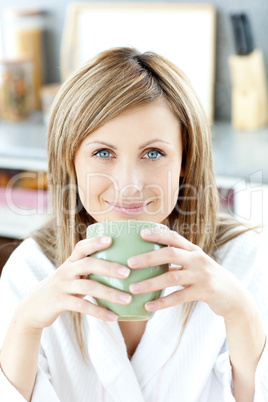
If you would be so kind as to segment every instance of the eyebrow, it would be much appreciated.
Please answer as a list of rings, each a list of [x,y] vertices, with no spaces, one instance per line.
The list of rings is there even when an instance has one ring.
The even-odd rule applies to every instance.
[[[143,144],[138,148],[141,149],[155,142],[161,142],[170,145],[170,143],[159,138],[154,138],[156,139],[150,140],[148,141]],[[113,145],[106,142],[100,141],[91,141],[93,142],[88,142],[85,144],[86,146],[94,144],[99,144],[104,145],[110,148],[117,150],[117,149],[118,148]]]

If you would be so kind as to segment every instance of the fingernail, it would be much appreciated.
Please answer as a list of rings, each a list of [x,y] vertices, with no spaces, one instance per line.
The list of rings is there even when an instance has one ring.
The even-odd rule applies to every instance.
[[[123,267],[119,267],[117,271],[119,275],[125,278],[129,276],[130,272],[130,269]]]
[[[150,229],[142,229],[142,234],[147,235],[151,235],[152,234],[152,230]]]
[[[145,304],[145,309],[149,310],[150,311],[154,310],[156,308],[156,304],[154,302],[150,302]]]
[[[111,239],[112,238],[108,236],[104,236],[102,237],[101,237],[100,241],[102,244],[106,244],[110,243]]]
[[[132,299],[131,295],[122,293],[122,295],[121,293],[119,297],[120,299],[120,300],[124,301],[122,302],[130,303]]]
[[[141,289],[141,285],[138,283],[133,283],[135,284],[131,284],[129,288],[131,292],[135,292],[133,293],[140,291]]]
[[[139,261],[140,260],[136,257],[132,257],[128,259],[128,265],[133,266],[134,266],[138,265]]]
[[[116,321],[118,318],[118,316],[112,312],[108,312],[107,315],[108,319],[114,321]]]

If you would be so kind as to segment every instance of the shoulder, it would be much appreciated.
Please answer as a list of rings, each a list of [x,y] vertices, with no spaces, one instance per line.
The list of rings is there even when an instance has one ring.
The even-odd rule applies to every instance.
[[[38,283],[44,279],[55,270],[54,266],[41,250],[37,243],[31,238],[29,238],[21,243],[11,255],[3,269],[0,280],[0,347],[13,314],[17,306],[29,293]]]
[[[50,269],[55,268],[51,261],[48,258],[41,249],[37,242],[33,238],[28,238],[21,243],[15,250],[11,255],[6,264],[3,270],[10,269],[19,262],[21,266],[21,264],[35,267],[41,265],[45,268]]]
[[[216,259],[221,265],[230,271],[241,280],[248,284],[255,270],[261,270],[264,262],[263,255],[263,246],[260,235],[251,229],[250,231],[245,232],[232,239],[216,250]]]
[[[255,255],[258,251],[261,245],[260,235],[256,232],[252,230],[248,231],[240,234],[228,241],[223,245],[216,250],[217,258],[222,259],[226,258],[229,254],[236,254],[243,258],[243,256]]]
[[[34,239],[30,238],[23,241],[14,251],[9,258],[3,269],[1,277],[1,281],[2,288],[6,286],[14,289],[19,288],[25,293],[35,284],[42,280],[55,270],[55,267],[52,263],[42,251]]]

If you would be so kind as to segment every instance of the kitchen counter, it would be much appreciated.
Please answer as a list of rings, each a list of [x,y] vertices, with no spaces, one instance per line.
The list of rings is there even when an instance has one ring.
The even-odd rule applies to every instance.
[[[216,176],[244,178],[248,181],[253,181],[264,183],[268,183],[268,126],[257,131],[240,131],[234,130],[229,122],[216,122],[212,128],[212,133],[213,153]]]
[[[47,171],[46,141],[46,128],[43,120],[43,116],[41,112],[37,112],[28,119],[26,121],[14,123],[12,122],[0,121],[0,168],[24,170],[34,170]]]

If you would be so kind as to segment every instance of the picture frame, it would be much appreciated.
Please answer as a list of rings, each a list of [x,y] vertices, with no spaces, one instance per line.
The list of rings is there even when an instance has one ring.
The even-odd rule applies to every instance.
[[[171,61],[184,71],[192,83],[208,117],[213,123],[214,113],[215,61],[216,43],[216,11],[214,6],[210,4],[180,3],[93,3],[70,3],[67,8],[62,40],[61,53],[61,76],[63,81],[74,71],[92,57],[101,51],[118,46],[131,46],[142,52],[147,51],[157,52]]]

